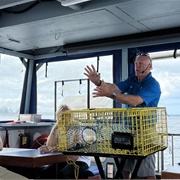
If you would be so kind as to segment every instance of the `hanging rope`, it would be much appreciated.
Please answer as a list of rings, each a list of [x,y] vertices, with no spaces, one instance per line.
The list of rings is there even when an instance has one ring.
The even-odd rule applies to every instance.
[[[74,167],[75,180],[76,179],[78,179],[79,173],[79,167],[75,162],[75,161],[71,159],[67,156],[66,155],[67,161],[66,159],[67,164],[73,165]]]

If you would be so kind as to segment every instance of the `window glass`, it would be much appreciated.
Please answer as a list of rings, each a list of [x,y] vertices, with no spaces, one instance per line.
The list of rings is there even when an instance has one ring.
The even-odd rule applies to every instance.
[[[4,55],[0,54],[0,102],[0,119],[1,121],[6,120],[17,120],[18,118],[19,111],[20,107],[21,97],[23,84],[25,71],[25,68],[19,58],[7,55]]]
[[[76,60],[63,61],[48,63],[47,70],[47,78],[46,75],[46,69],[45,64],[38,70],[37,75],[37,113],[42,114],[42,118],[46,119],[51,118],[49,119],[55,118],[55,81],[57,81],[56,96],[56,109],[62,104],[66,104],[72,109],[82,109],[87,108],[87,78],[84,74],[84,68],[88,65],[92,64],[97,68],[97,57],[92,58],[88,58]],[[99,62],[99,71],[101,74],[101,78],[108,82],[112,82],[112,56],[101,56]],[[112,107],[113,103],[111,99],[107,98],[92,98],[92,93],[95,86],[90,82],[90,108],[105,107]],[[82,84],[80,83],[80,79],[82,80]]]
[[[168,138],[168,148],[163,151],[164,162],[164,169],[165,169],[173,165],[173,162],[176,166],[180,161],[179,150],[179,136],[180,122],[179,124],[180,118],[179,108],[180,96],[179,90],[180,88],[180,73],[179,69],[180,65],[180,55],[178,54],[177,53],[177,58],[173,58],[173,55],[174,51],[165,51],[163,52],[159,52],[150,54],[152,58],[153,62],[153,67],[152,72],[153,76],[157,79],[160,84],[161,88],[161,97],[159,102],[159,106],[162,107],[166,107],[167,113],[168,127],[168,131],[169,135],[173,133],[173,136]]]
[[[160,84],[161,88],[161,95],[159,103],[158,107],[159,106],[168,108],[167,109],[167,111],[169,115],[179,115],[179,101],[180,97],[179,93],[180,85],[180,73],[178,68],[180,65],[180,57],[174,58],[173,57],[173,51],[163,51],[159,52],[149,54],[152,56],[153,64],[152,74],[157,80]]]

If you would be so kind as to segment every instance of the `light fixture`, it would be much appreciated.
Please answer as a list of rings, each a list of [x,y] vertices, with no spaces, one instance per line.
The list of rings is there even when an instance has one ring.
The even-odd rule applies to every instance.
[[[57,0],[60,1],[62,6],[70,6],[74,5],[85,2],[89,1],[91,0]]]

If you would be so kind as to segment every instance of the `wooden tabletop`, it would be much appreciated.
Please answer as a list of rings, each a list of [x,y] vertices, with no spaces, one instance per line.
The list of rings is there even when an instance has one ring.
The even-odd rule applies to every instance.
[[[167,169],[162,171],[161,176],[162,179],[180,179],[180,166],[172,166],[168,168]]]
[[[0,165],[3,166],[11,166],[28,167],[33,168],[48,164],[54,164],[64,162],[66,161],[66,156],[64,155],[60,152],[56,152],[46,153],[40,154],[38,150],[36,149],[31,149],[13,148],[3,148],[2,152],[1,150],[0,153]]]

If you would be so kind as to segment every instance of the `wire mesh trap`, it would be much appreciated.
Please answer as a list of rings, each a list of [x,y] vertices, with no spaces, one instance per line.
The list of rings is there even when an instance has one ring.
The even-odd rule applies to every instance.
[[[125,155],[140,156],[145,156],[152,153],[162,150],[166,149],[168,145],[168,140],[167,117],[166,108],[162,107],[156,108],[111,108],[101,109],[71,110],[61,113],[58,118],[58,131],[59,129],[58,137],[59,141],[58,146],[58,150],[62,152],[77,152],[90,153],[113,154]]]

